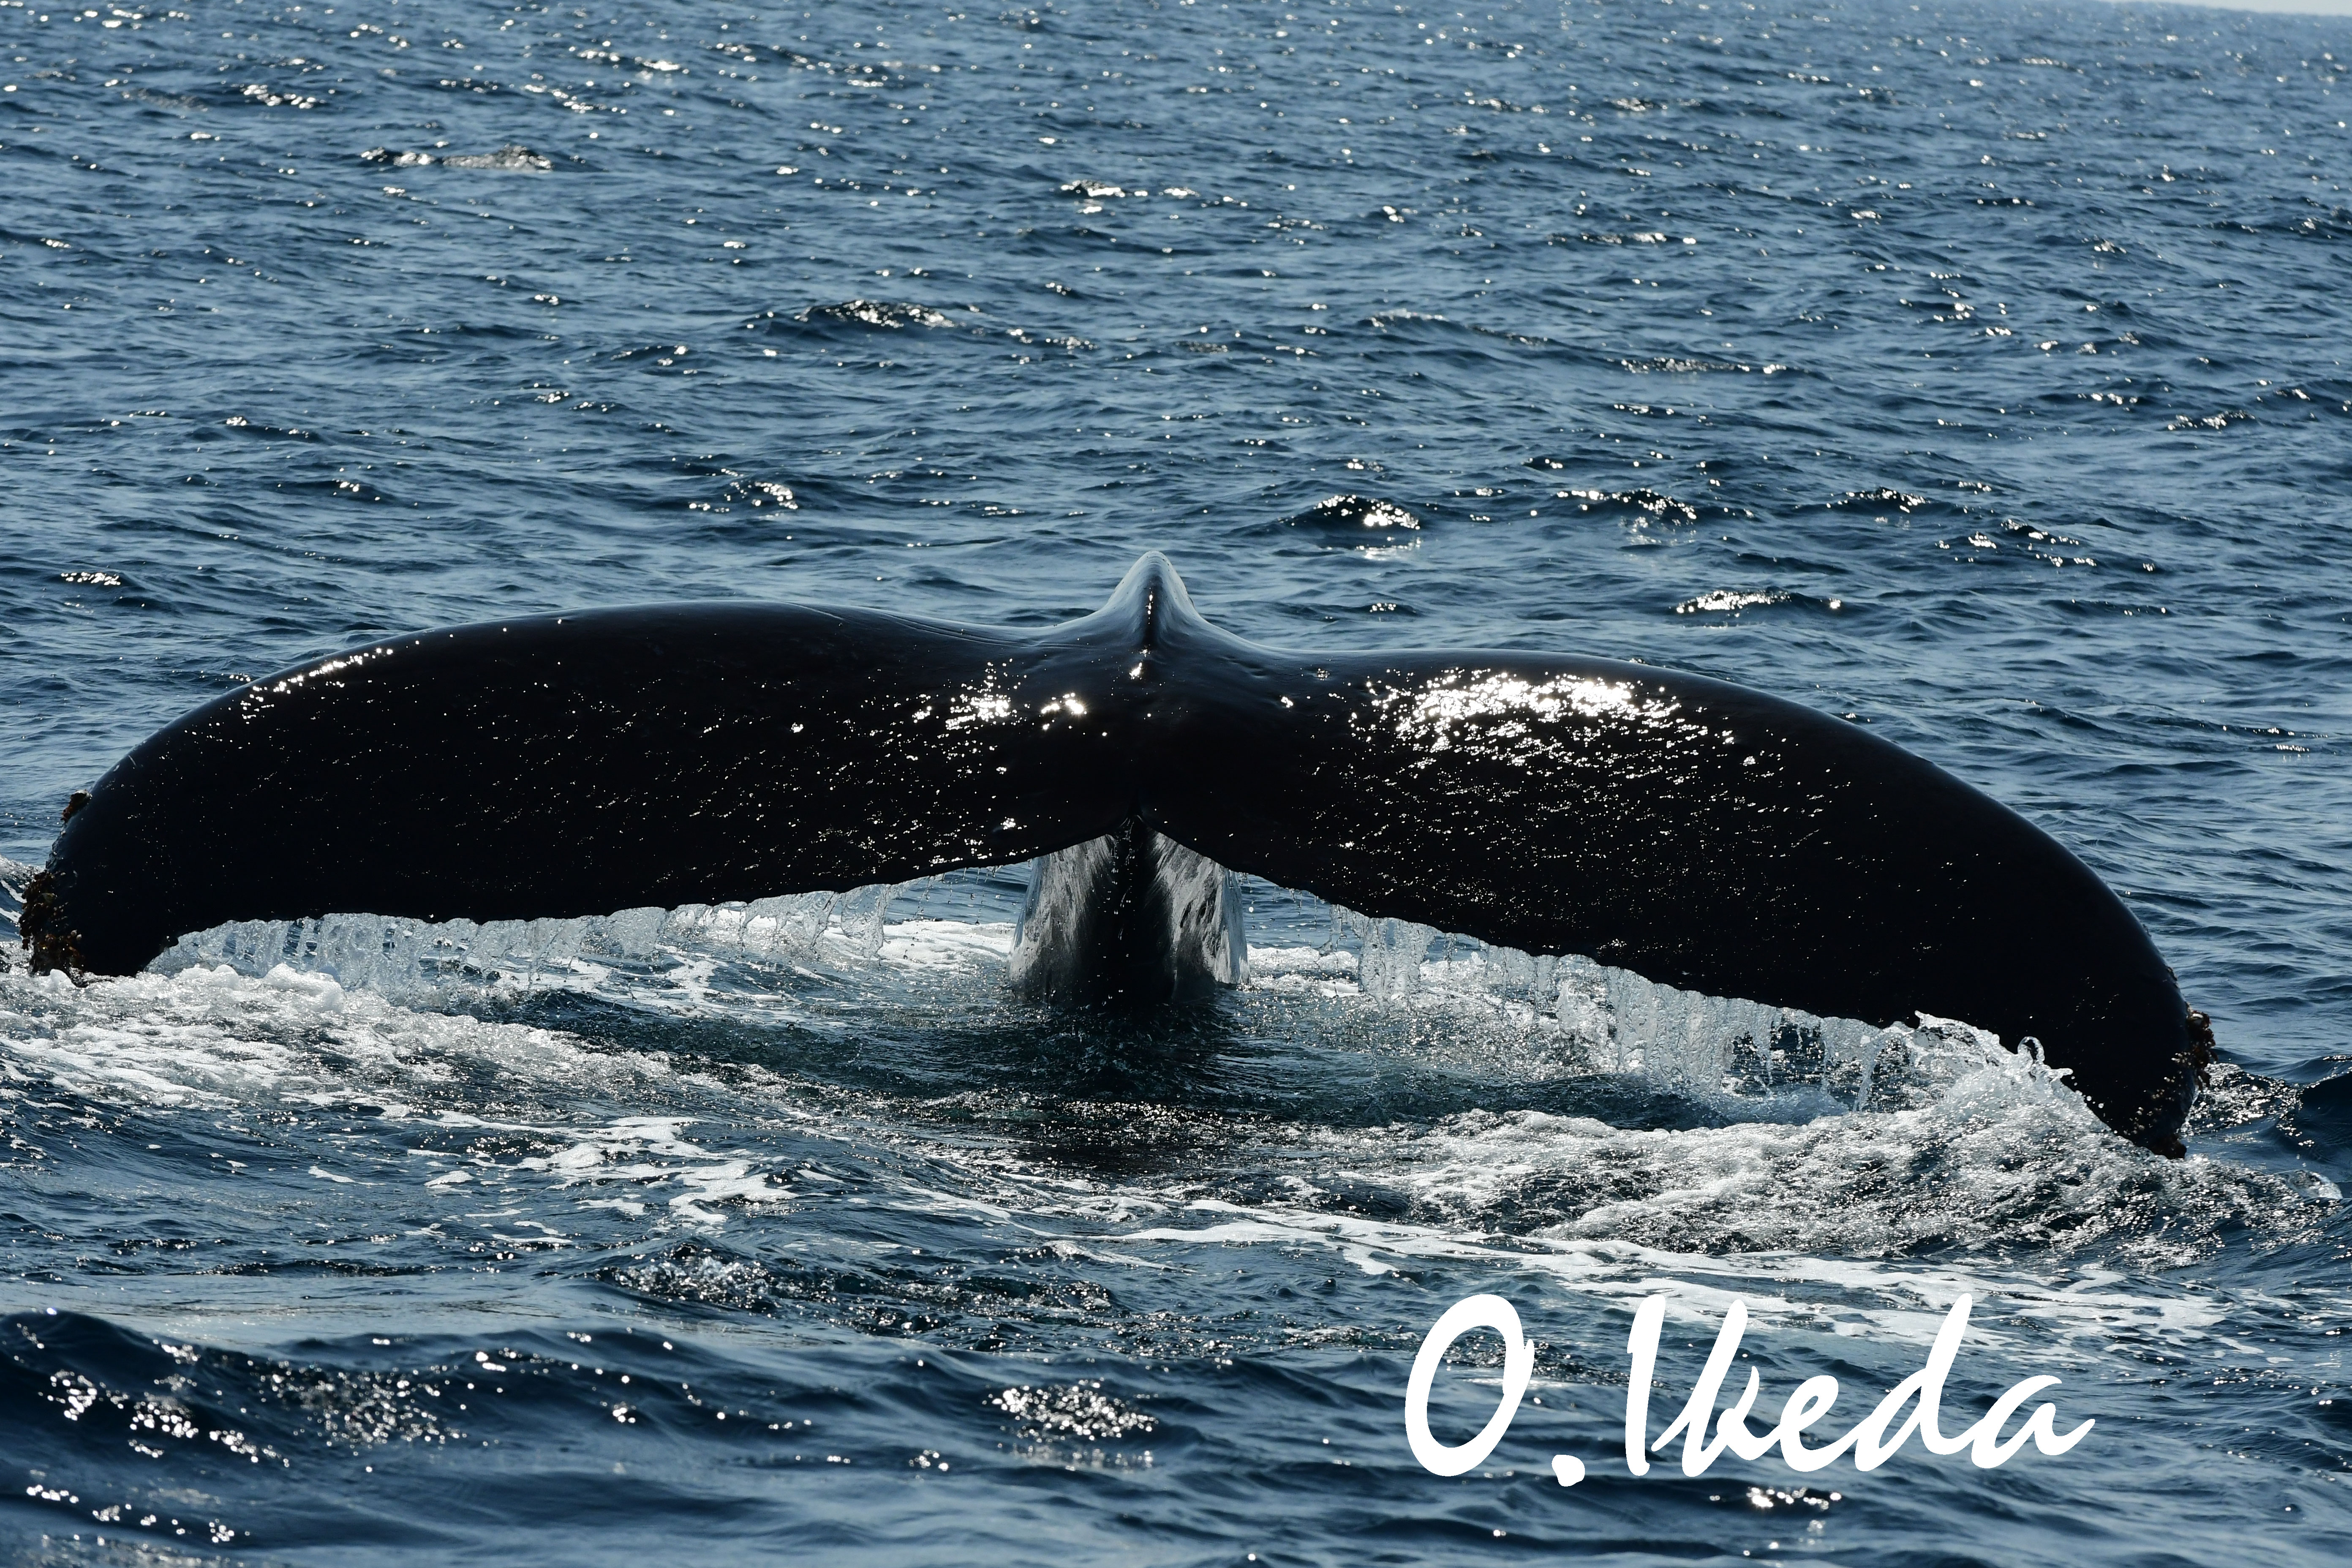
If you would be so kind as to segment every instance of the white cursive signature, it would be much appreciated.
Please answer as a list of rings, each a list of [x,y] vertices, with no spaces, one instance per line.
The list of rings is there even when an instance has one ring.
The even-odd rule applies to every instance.
[[[1940,1428],[1943,1388],[1967,1328],[1972,1298],[1957,1300],[1937,1334],[1923,1368],[1899,1382],[1864,1419],[1835,1442],[1808,1447],[1803,1435],[1826,1415],[1839,1397],[1837,1379],[1824,1374],[1804,1379],[1783,1401],[1778,1423],[1760,1434],[1747,1425],[1759,1393],[1759,1373],[1751,1366],[1741,1395],[1718,1415],[1715,1408],[1747,1323],[1746,1302],[1735,1298],[1703,1370],[1680,1414],[1653,1440],[1648,1437],[1648,1409],[1665,1299],[1650,1297],[1637,1310],[1627,1344],[1632,1364],[1625,1411],[1626,1467],[1637,1478],[1649,1472],[1649,1453],[1664,1451],[1678,1435],[1685,1438],[1681,1469],[1687,1476],[1700,1476],[1727,1448],[1742,1460],[1761,1460],[1777,1447],[1784,1462],[1800,1472],[1817,1471],[1852,1450],[1857,1470],[1874,1470],[1897,1451],[1916,1430],[1928,1453],[1948,1457],[1967,1450],[1977,1468],[1997,1468],[2031,1439],[2043,1455],[2063,1455],[2091,1431],[2092,1419],[2059,1436],[2054,1404],[2041,1404],[2004,1442],[2000,1433],[2029,1398],[2061,1381],[2053,1375],[2032,1376],[2011,1386],[1976,1423],[1948,1437]],[[1415,1459],[1440,1477],[1464,1474],[1487,1458],[1507,1429],[1532,1375],[1534,1354],[1512,1305],[1498,1296],[1482,1293],[1455,1303],[1434,1323],[1416,1356],[1406,1391],[1405,1426]],[[1432,1384],[1445,1352],[1462,1334],[1482,1328],[1499,1333],[1505,1344],[1501,1402],[1476,1436],[1454,1447],[1438,1443],[1428,1429],[1427,1406]],[[1561,1485],[1575,1485],[1585,1474],[1580,1459],[1560,1454],[1551,1465]]]

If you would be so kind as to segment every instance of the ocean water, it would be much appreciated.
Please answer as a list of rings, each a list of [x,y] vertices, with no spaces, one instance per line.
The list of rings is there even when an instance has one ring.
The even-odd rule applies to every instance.
[[[769,905],[474,930],[352,919],[198,932],[134,979],[0,978],[0,1552],[41,1563],[725,1562],[1335,1563],[1601,1559],[1851,1563],[2339,1563],[2352,1547],[2352,21],[2095,3],[878,5],[0,5],[0,881],[21,887],[68,796],[154,728],[244,679],[394,631],[570,606],[738,596],[832,602],[1033,627],[1094,608],[1140,550],[1168,552],[1211,620],[1275,645],[1506,647],[1632,657],[1748,683],[1866,723],[2032,816],[2120,890],[2217,1026],[2223,1058],[2177,1163],[2118,1141],[2048,1071],[1953,1028],[1758,1058],[1738,1009],[1578,963],[1546,968],[1251,885],[1251,979],[1213,1005],[1149,1026],[1092,1026],[1019,1003],[1001,984],[1022,868]],[[1628,1325],[1645,1297],[1669,1303],[1652,1430],[1677,1407],[1734,1298],[1768,1409],[1814,1372],[1870,1400],[1911,1371],[1957,1296],[1976,1303],[1948,1408],[2044,1373],[2078,1447],[1986,1470],[1910,1446],[1879,1469],[1623,1464]],[[1438,1314],[1481,1290],[1513,1301],[1536,1348],[1530,1398],[1487,1463],[1440,1479],[1407,1449],[1406,1376]],[[1438,1379],[1433,1428],[1458,1443],[1493,1409],[1502,1345],[1474,1334]]]

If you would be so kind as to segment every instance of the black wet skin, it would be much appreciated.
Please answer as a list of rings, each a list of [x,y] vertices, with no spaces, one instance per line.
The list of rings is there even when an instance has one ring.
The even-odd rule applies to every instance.
[[[431,920],[570,917],[866,885],[1045,855],[1139,823],[1215,861],[1374,915],[1402,918],[1533,952],[1581,953],[1684,989],[1887,1025],[1924,1012],[2041,1043],[2106,1122],[2168,1152],[2195,1095],[2196,1050],[2174,978],[2122,901],[2069,851],[2002,805],[1860,728],[1743,687],[1614,661],[1476,652],[1313,657],[1246,644],[1202,620],[1166,560],[1141,559],[1099,613],[1032,636],[866,612],[735,603],[601,611],[417,633],[265,679],[199,709],[142,744],[97,783],[56,841],[27,938],[38,963],[132,973],[181,934],[225,922],[360,912]]]

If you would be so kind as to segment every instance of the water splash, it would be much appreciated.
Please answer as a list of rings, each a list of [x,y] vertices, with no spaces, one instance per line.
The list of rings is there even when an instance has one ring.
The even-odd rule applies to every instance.
[[[440,922],[343,914],[292,921],[232,922],[182,937],[150,966],[162,974],[221,964],[250,976],[283,966],[420,1005],[592,983],[612,970],[654,974],[694,956],[786,963],[828,952],[855,961],[873,959],[884,946],[887,911],[902,889],[877,884],[844,892],[786,895],[744,903],[634,909],[597,918],[478,922],[462,920]]]

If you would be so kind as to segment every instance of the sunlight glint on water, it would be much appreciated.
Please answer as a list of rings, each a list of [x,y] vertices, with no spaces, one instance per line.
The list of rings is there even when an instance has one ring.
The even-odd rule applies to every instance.
[[[2344,1376],[2352,898],[2344,582],[2352,579],[2346,22],[2134,4],[1369,5],[565,9],[247,5],[0,12],[0,415],[4,910],[66,801],[148,732],[242,680],[404,629],[591,605],[751,595],[1034,627],[1092,610],[1141,550],[1164,550],[1217,626],[1299,648],[1507,647],[1633,658],[1746,683],[1867,725],[2027,813],[2116,887],[2216,1025],[2223,1057],[2174,1163],[2107,1134],[2060,1078],[1953,1022],[1883,1030],[1685,994],[1585,961],[1510,954],[1250,885],[1251,978],[1208,1006],[1141,1026],[1057,1016],[1005,992],[1019,868],[894,889],[475,928],[337,917],[196,933],[147,975],[91,985],[1,973],[0,1555],[29,1561],[334,1562],[737,1560],[1468,1563],[1547,1552],[1852,1563],[2331,1562],[2352,1553]],[[1734,1296],[1769,1405],[1822,1367],[1871,1395],[1907,1373],[1959,1293],[1978,1301],[1948,1409],[2047,1371],[2084,1446],[1990,1472],[1919,1455],[1799,1479],[1776,1462],[1625,1476],[1619,1436],[1632,1308],[1668,1296],[1663,1384],[1685,1387]],[[1405,1449],[1402,1394],[1422,1333],[1457,1299],[1507,1296],[1538,1345],[1533,1398],[1480,1472],[1440,1482]],[[1488,1337],[1438,1382],[1434,1430],[1457,1442],[1492,1408]]]

